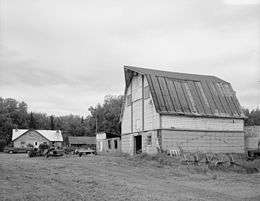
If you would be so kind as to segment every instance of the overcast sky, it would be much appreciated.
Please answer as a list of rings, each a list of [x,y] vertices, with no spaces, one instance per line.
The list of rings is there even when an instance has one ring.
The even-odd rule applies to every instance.
[[[0,96],[13,98],[25,101],[29,106],[29,110],[57,115],[70,114],[87,115],[89,106],[103,101],[105,95],[110,94],[115,95],[124,94],[124,82],[123,65],[130,65],[142,67],[147,67],[178,72],[215,75],[231,83],[236,92],[241,105],[251,109],[260,106],[260,0],[247,0],[248,4],[241,0],[182,0],[158,1],[132,0],[128,1],[106,0],[101,1],[73,0],[0,0],[0,15],[1,19],[0,36]]]

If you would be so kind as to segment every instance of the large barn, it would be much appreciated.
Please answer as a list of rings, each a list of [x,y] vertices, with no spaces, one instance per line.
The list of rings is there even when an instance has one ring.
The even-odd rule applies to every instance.
[[[244,116],[234,90],[232,89],[231,84],[215,76],[188,74],[162,71],[156,70],[126,66],[124,67],[125,77],[125,101],[122,109],[121,118],[122,127],[121,136],[121,149],[123,153],[134,154],[142,152],[152,154],[156,153],[160,150],[169,150],[179,148],[185,151],[194,152],[235,153],[244,153]]]

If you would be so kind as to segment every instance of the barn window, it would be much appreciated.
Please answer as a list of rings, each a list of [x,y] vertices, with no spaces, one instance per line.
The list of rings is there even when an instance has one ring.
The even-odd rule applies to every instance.
[[[132,105],[131,104],[132,95],[130,94],[131,95],[127,95],[126,99],[127,105],[128,106]]]
[[[111,140],[108,140],[108,149],[111,149]]]
[[[152,137],[153,136],[149,135],[147,137],[147,145],[152,145]]]
[[[36,147],[37,146],[37,142],[35,142]]]
[[[117,149],[118,145],[117,140],[114,140],[114,148]]]
[[[150,93],[149,86],[145,86],[147,87],[144,87],[144,99],[146,99],[150,97]]]

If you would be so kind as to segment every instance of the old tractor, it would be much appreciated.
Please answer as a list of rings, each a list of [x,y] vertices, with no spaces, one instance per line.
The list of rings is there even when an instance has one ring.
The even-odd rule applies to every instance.
[[[61,148],[51,146],[47,145],[49,144],[43,143],[41,144],[40,144],[38,148],[34,148],[33,150],[29,151],[28,156],[31,157],[36,157],[43,156],[47,158],[50,156],[63,156],[64,154],[64,150]]]

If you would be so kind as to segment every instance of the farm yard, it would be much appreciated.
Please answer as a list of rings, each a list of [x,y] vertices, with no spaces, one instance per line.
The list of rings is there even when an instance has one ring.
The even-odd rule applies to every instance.
[[[13,155],[0,153],[0,200],[106,200],[193,200],[239,200],[247,201],[260,200],[260,173],[250,174],[240,173],[229,171],[221,171],[205,169],[198,167],[191,165],[182,165],[180,164],[172,166],[163,165],[155,160],[148,160],[141,158],[121,156],[85,156],[81,157],[73,156],[66,156],[58,158],[47,158],[41,157],[33,158],[29,158],[24,154],[15,154]]]

